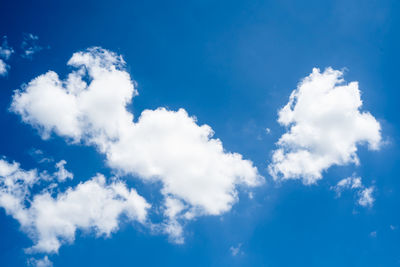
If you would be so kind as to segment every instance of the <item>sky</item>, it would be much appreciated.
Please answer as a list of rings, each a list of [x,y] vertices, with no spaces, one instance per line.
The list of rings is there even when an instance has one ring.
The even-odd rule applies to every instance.
[[[400,5],[397,1],[116,1],[3,1],[0,26],[0,266],[369,266],[400,266],[400,205],[399,154],[400,130],[398,80]]]

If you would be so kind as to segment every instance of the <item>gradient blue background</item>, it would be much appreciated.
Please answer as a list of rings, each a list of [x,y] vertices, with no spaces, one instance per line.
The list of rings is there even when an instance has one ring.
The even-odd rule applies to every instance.
[[[24,32],[39,35],[39,43],[50,48],[42,51],[29,60],[14,55],[9,62],[11,68],[7,77],[0,78],[0,154],[22,163],[23,168],[51,169],[53,164],[38,164],[28,151],[39,148],[56,160],[67,159],[67,167],[76,177],[69,185],[88,179],[98,171],[108,175],[111,171],[104,166],[103,157],[90,147],[67,145],[61,138],[55,137],[43,142],[34,129],[21,123],[19,117],[7,111],[13,90],[50,69],[64,76],[71,70],[65,65],[73,52],[95,45],[121,53],[128,64],[129,71],[138,84],[139,95],[133,101],[132,110],[137,117],[143,109],[164,106],[174,110],[181,107],[197,117],[200,124],[207,123],[213,128],[227,150],[238,152],[253,161],[267,180],[266,185],[257,189],[253,201],[242,192],[240,202],[228,213],[219,217],[201,217],[185,226],[186,244],[178,245],[169,243],[166,236],[149,234],[143,227],[125,224],[109,239],[97,238],[87,233],[78,233],[75,243],[61,247],[59,254],[50,257],[55,266],[333,266],[400,266],[400,238],[399,119],[400,1],[109,1],[1,1],[0,36],[7,35],[11,46],[18,50]],[[276,185],[268,175],[266,169],[274,143],[285,130],[277,124],[277,110],[285,104],[299,80],[310,73],[313,67],[325,68],[329,66],[339,69],[346,68],[345,79],[359,81],[365,108],[381,122],[385,144],[379,152],[372,152],[361,146],[359,152],[361,166],[331,167],[318,185],[304,186],[297,180]],[[19,224],[0,209],[0,266],[25,266],[27,257],[22,250],[32,243],[19,229]],[[330,186],[354,173],[361,176],[366,185],[376,184],[375,205],[370,209],[356,206],[354,192],[346,192],[338,200]],[[158,199],[155,188],[143,186],[137,179],[128,178],[129,184],[137,187],[140,193],[151,199]],[[233,257],[229,248],[242,243],[241,253]],[[265,127],[271,128],[271,134],[265,134]],[[398,228],[391,231],[390,224]],[[370,235],[375,230],[376,238]]]

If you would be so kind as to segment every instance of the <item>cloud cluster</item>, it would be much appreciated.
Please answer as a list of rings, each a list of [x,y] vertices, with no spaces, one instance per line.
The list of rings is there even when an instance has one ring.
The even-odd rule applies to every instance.
[[[4,36],[3,39],[2,44],[0,47],[0,76],[4,76],[7,74],[10,67],[5,61],[7,61],[14,52],[13,48],[9,47],[8,42],[8,40],[6,36]]]
[[[52,267],[53,265],[53,264],[48,258],[48,256],[44,256],[42,259],[38,259],[32,258],[28,260],[28,264],[29,266],[42,267]]]
[[[85,182],[79,184],[75,187],[70,187],[63,192],[54,190],[57,184],[53,183],[42,188],[41,192],[33,194],[33,187],[50,181],[61,180],[72,175],[64,169],[65,160],[60,162],[56,173],[50,176],[47,172],[39,172],[35,169],[27,171],[20,168],[19,164],[0,159],[0,207],[4,208],[6,212],[19,222],[22,230],[33,240],[34,245],[26,250],[29,253],[55,253],[63,243],[69,243],[73,242],[77,229],[94,232],[98,235],[108,236],[113,232],[117,230],[122,216],[131,221],[145,222],[147,217],[147,211],[151,206],[133,189],[128,189],[123,182],[116,180],[107,183],[105,177],[100,174]]]
[[[44,49],[38,43],[39,37],[30,33],[23,35],[23,40],[21,44],[21,50],[20,54],[23,58],[32,59],[32,55]],[[2,43],[0,47],[0,76],[6,76],[11,66],[6,63],[15,52],[13,48],[8,45],[8,41],[7,36],[4,36]]]
[[[164,230],[177,242],[183,242],[180,221],[188,220],[201,215],[218,215],[229,210],[238,199],[237,185],[252,187],[262,184],[263,180],[251,161],[243,159],[240,154],[227,152],[219,139],[212,138],[214,132],[209,125],[198,125],[195,118],[182,109],[171,111],[164,108],[143,111],[135,123],[133,114],[126,109],[137,92],[129,74],[125,69],[125,63],[121,57],[110,51],[95,47],[81,52],[74,53],[67,65],[76,68],[64,79],[60,79],[56,72],[50,71],[34,79],[14,94],[11,109],[16,113],[21,115],[23,121],[36,127],[45,140],[55,133],[73,143],[83,143],[94,146],[106,156],[106,163],[119,175],[132,175],[151,182],[161,182],[162,186],[161,192],[164,197],[164,212],[166,219]]]
[[[21,48],[23,52],[21,56],[25,58],[32,59],[32,56],[36,53],[44,49],[43,48],[43,47],[38,44],[39,37],[38,36],[31,33],[28,33],[23,35],[23,40],[21,44]]]
[[[14,93],[10,110],[21,116],[24,122],[36,128],[45,141],[55,134],[65,139],[68,144],[82,144],[94,147],[105,156],[106,163],[118,177],[127,176],[133,176],[144,181],[160,184],[163,198],[161,205],[163,220],[158,224],[151,223],[147,218],[151,205],[133,189],[129,189],[119,178],[113,178],[108,181],[101,173],[62,192],[57,185],[73,178],[73,174],[65,169],[66,160],[55,164],[56,171],[52,173],[22,170],[19,165],[0,158],[0,207],[19,222],[22,230],[29,235],[35,245],[25,251],[29,253],[57,253],[62,244],[73,242],[77,230],[93,232],[98,236],[109,236],[117,230],[122,220],[144,224],[154,231],[167,233],[172,242],[184,243],[183,225],[188,221],[203,215],[219,215],[230,210],[238,200],[238,187],[243,186],[249,188],[261,185],[265,181],[252,162],[243,158],[240,154],[226,151],[219,139],[213,138],[214,132],[210,126],[198,124],[196,118],[190,115],[183,109],[172,111],[162,107],[152,110],[144,110],[136,120],[128,107],[138,93],[121,56],[97,46],[73,54],[67,64],[73,69],[64,79],[52,70],[35,78]],[[381,144],[380,124],[370,113],[361,111],[362,102],[357,82],[345,83],[342,72],[328,68],[323,72],[316,68],[308,77],[303,79],[292,93],[288,102],[279,112],[278,122],[287,129],[278,142],[268,169],[274,179],[301,179],[304,184],[313,184],[322,178],[322,173],[333,165],[358,164],[357,146],[365,143],[373,150],[379,149]],[[374,187],[365,187],[359,177],[350,177],[339,181],[333,188],[339,198],[343,190],[354,190],[357,195],[357,204],[366,207],[374,206]],[[43,48],[36,46],[37,36],[26,35],[23,43],[24,57],[29,57]],[[14,51],[9,48],[6,39],[0,50],[0,56],[7,60]],[[32,150],[32,155],[40,162],[53,162],[52,158],[46,158],[41,150]],[[30,264],[38,266],[52,266],[46,255],[43,259],[30,259]],[[243,254],[240,244],[230,249],[233,256]],[[7,73],[8,65],[0,58],[0,74]],[[266,128],[266,134],[270,134],[270,129]]]
[[[7,36],[4,36],[3,39],[2,44],[0,48],[0,57],[6,60],[8,60],[14,52],[14,49],[8,45],[8,40]]]
[[[33,148],[31,148],[28,152],[30,156],[34,159],[39,163],[43,164],[44,163],[49,163],[54,161],[55,160],[51,157],[46,155],[45,154],[42,150]]]
[[[277,143],[278,148],[273,153],[269,171],[275,180],[282,179],[301,179],[306,184],[312,184],[322,178],[322,172],[334,165],[359,164],[359,160],[356,153],[358,144],[368,144],[369,149],[375,150],[379,149],[381,142],[381,128],[379,123],[370,113],[360,111],[362,104],[357,81],[346,84],[343,78],[343,72],[328,67],[322,74],[319,69],[314,68],[311,74],[300,82],[296,90],[292,92],[289,102],[279,111],[278,123],[287,128],[287,132],[283,134]]]
[[[339,181],[335,186],[331,187],[331,189],[335,191],[338,198],[339,197],[340,197],[343,191],[346,190],[355,190],[358,198],[357,203],[362,206],[365,207],[372,207],[375,200],[373,196],[374,188],[373,186],[369,187],[366,187],[363,185],[361,177],[349,177]]]

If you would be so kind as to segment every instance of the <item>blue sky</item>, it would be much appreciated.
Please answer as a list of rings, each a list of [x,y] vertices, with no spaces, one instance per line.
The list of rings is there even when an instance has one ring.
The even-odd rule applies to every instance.
[[[33,246],[38,239],[36,224],[28,224],[32,229],[26,230],[3,204],[0,210],[0,266],[45,266],[45,257],[56,266],[400,266],[400,232],[398,163],[399,154],[398,79],[400,7],[396,1],[199,1],[110,1],[73,1],[63,2],[41,1],[9,1],[2,5],[0,37],[7,36],[8,45],[14,51],[8,59],[3,54],[2,61],[8,65],[6,73],[0,77],[0,154],[7,163],[18,162],[21,170],[37,169],[38,179],[46,179],[40,173],[46,172],[52,177],[32,187],[22,202],[29,209],[34,197],[49,191],[54,201],[69,188],[73,191],[99,173],[106,177],[106,188],[111,195],[115,175],[128,190],[135,190],[150,206],[145,220],[118,217],[118,225],[107,238],[98,226],[77,227],[73,241],[62,241],[58,252],[44,249],[30,253],[25,249]],[[86,74],[80,77],[88,83],[97,79],[108,91],[120,88],[129,96],[129,86],[113,74],[128,73],[137,94],[120,115],[134,114],[133,123],[120,119],[129,134],[117,127],[117,137],[131,141],[114,147],[114,135],[96,136],[96,130],[108,130],[115,121],[99,116],[104,125],[94,129],[88,116],[74,133],[60,110],[47,109],[46,103],[58,102],[41,90],[48,84],[40,82],[36,87],[28,83],[52,69],[66,85],[67,75],[80,69],[92,71],[99,67],[116,82],[111,86],[101,83],[102,76]],[[321,79],[329,76],[329,66],[338,81],[343,76],[346,95],[337,99],[317,94],[326,84],[321,81],[311,93],[299,83],[319,67]],[[293,172],[294,161],[273,161],[273,155],[279,148],[298,151],[301,142],[303,151],[312,151],[311,166]],[[288,102],[291,94],[296,88],[301,94],[291,106],[299,106],[308,95],[312,101],[303,105],[311,109],[295,113],[295,119],[286,127],[278,122],[279,112]],[[211,139],[180,145],[187,136],[186,125],[198,135],[203,124],[209,125],[223,145],[222,152],[216,149]],[[294,136],[293,144],[277,145],[282,135],[291,131],[293,124],[313,129],[304,136],[317,136],[311,140]],[[16,88],[28,98],[30,87],[38,91],[40,98],[29,98],[37,110],[20,101],[16,108],[10,108],[16,101]],[[166,199],[180,201],[186,208],[179,215],[168,217]],[[358,91],[363,106],[345,114],[346,96],[357,98]],[[103,60],[101,66],[75,56],[76,65],[66,63],[78,52]],[[61,159],[66,161],[65,168],[74,176],[63,180],[55,172]],[[183,151],[198,160],[188,162],[176,161],[174,155]],[[343,143],[357,148],[358,166],[350,150],[335,150]],[[180,225],[183,232],[175,236],[166,230],[168,225]],[[145,162],[154,160],[160,175],[153,175]],[[150,115],[171,116],[137,120],[145,109]],[[91,109],[78,105],[79,112],[103,110],[104,104]],[[151,144],[161,151],[146,158],[147,153],[135,152],[152,150]],[[135,131],[142,123],[151,128],[142,135]],[[366,124],[357,124],[364,111],[370,113]],[[367,188],[373,190],[366,202],[359,202]],[[55,106],[73,112],[73,108],[61,102]],[[222,177],[234,187],[223,187],[218,181]],[[326,109],[338,118],[319,116]],[[229,157],[234,151],[248,161]],[[348,86],[351,81],[358,81],[358,90]],[[140,151],[147,135],[152,141]],[[212,190],[233,201],[222,201]],[[195,169],[194,174],[183,171],[188,165]],[[127,155],[127,161],[118,162],[119,154]],[[276,166],[277,178],[267,169]],[[348,185],[338,186],[339,181],[347,178]],[[341,121],[344,117],[353,119],[348,125]],[[43,133],[43,127],[50,127],[47,138]],[[60,120],[50,121],[48,115],[54,115]],[[119,195],[114,200],[125,207]],[[57,184],[56,189],[48,189],[51,183]],[[152,112],[160,107],[165,107],[165,111]],[[46,222],[52,227],[52,215]],[[202,159],[216,158],[203,164]],[[182,107],[188,115],[177,112]],[[120,54],[126,63],[118,62]],[[319,165],[322,157],[328,162]],[[86,50],[95,46],[99,50]],[[310,83],[318,78],[316,73]]]

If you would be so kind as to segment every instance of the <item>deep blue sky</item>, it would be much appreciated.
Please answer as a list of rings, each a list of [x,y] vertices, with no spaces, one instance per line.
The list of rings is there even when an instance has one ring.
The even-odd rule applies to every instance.
[[[104,158],[91,147],[69,146],[58,136],[44,142],[30,126],[22,124],[18,116],[8,111],[13,91],[33,78],[51,69],[63,76],[71,71],[65,64],[74,52],[93,46],[100,46],[123,55],[133,79],[138,83],[139,96],[134,99],[132,109],[137,117],[143,109],[165,106],[173,110],[183,107],[201,123],[210,125],[227,150],[238,152],[252,160],[267,180],[267,184],[257,189],[253,201],[245,197],[228,213],[217,217],[201,217],[185,226],[187,237],[184,245],[169,244],[166,236],[149,234],[146,230],[126,225],[109,239],[95,238],[89,234],[79,233],[74,244],[63,246],[58,255],[50,256],[55,266],[365,266],[400,266],[400,214],[399,145],[399,92],[400,2],[396,1],[105,1],[15,1],[1,1],[0,36],[8,36],[9,44],[18,50],[24,32],[39,35],[39,44],[50,47],[36,54],[31,61],[14,55],[9,62],[11,68],[7,77],[0,77],[0,154],[22,163],[24,168],[43,168],[28,153],[33,148],[41,149],[57,160],[66,159],[68,169],[75,173],[76,181],[84,180],[99,172],[109,174],[110,170],[104,166]],[[274,144],[285,130],[276,123],[278,109],[287,103],[290,93],[301,79],[310,73],[313,67],[325,68],[329,66],[339,69],[346,68],[345,79],[359,81],[365,110],[370,111],[381,123],[386,144],[376,153],[360,147],[361,166],[331,167],[318,185],[304,186],[299,180],[275,184],[266,170]],[[27,258],[23,250],[32,243],[19,229],[18,223],[0,210],[0,266],[24,266]],[[337,181],[354,173],[360,175],[367,184],[376,183],[376,201],[372,209],[355,206],[354,193],[348,192],[338,199],[330,189]],[[240,243],[242,253],[233,257],[229,248]],[[145,195],[150,193],[135,181],[130,181]],[[271,128],[271,134],[265,134],[265,127]],[[390,225],[398,228],[392,231]],[[375,231],[376,237],[369,235]]]

